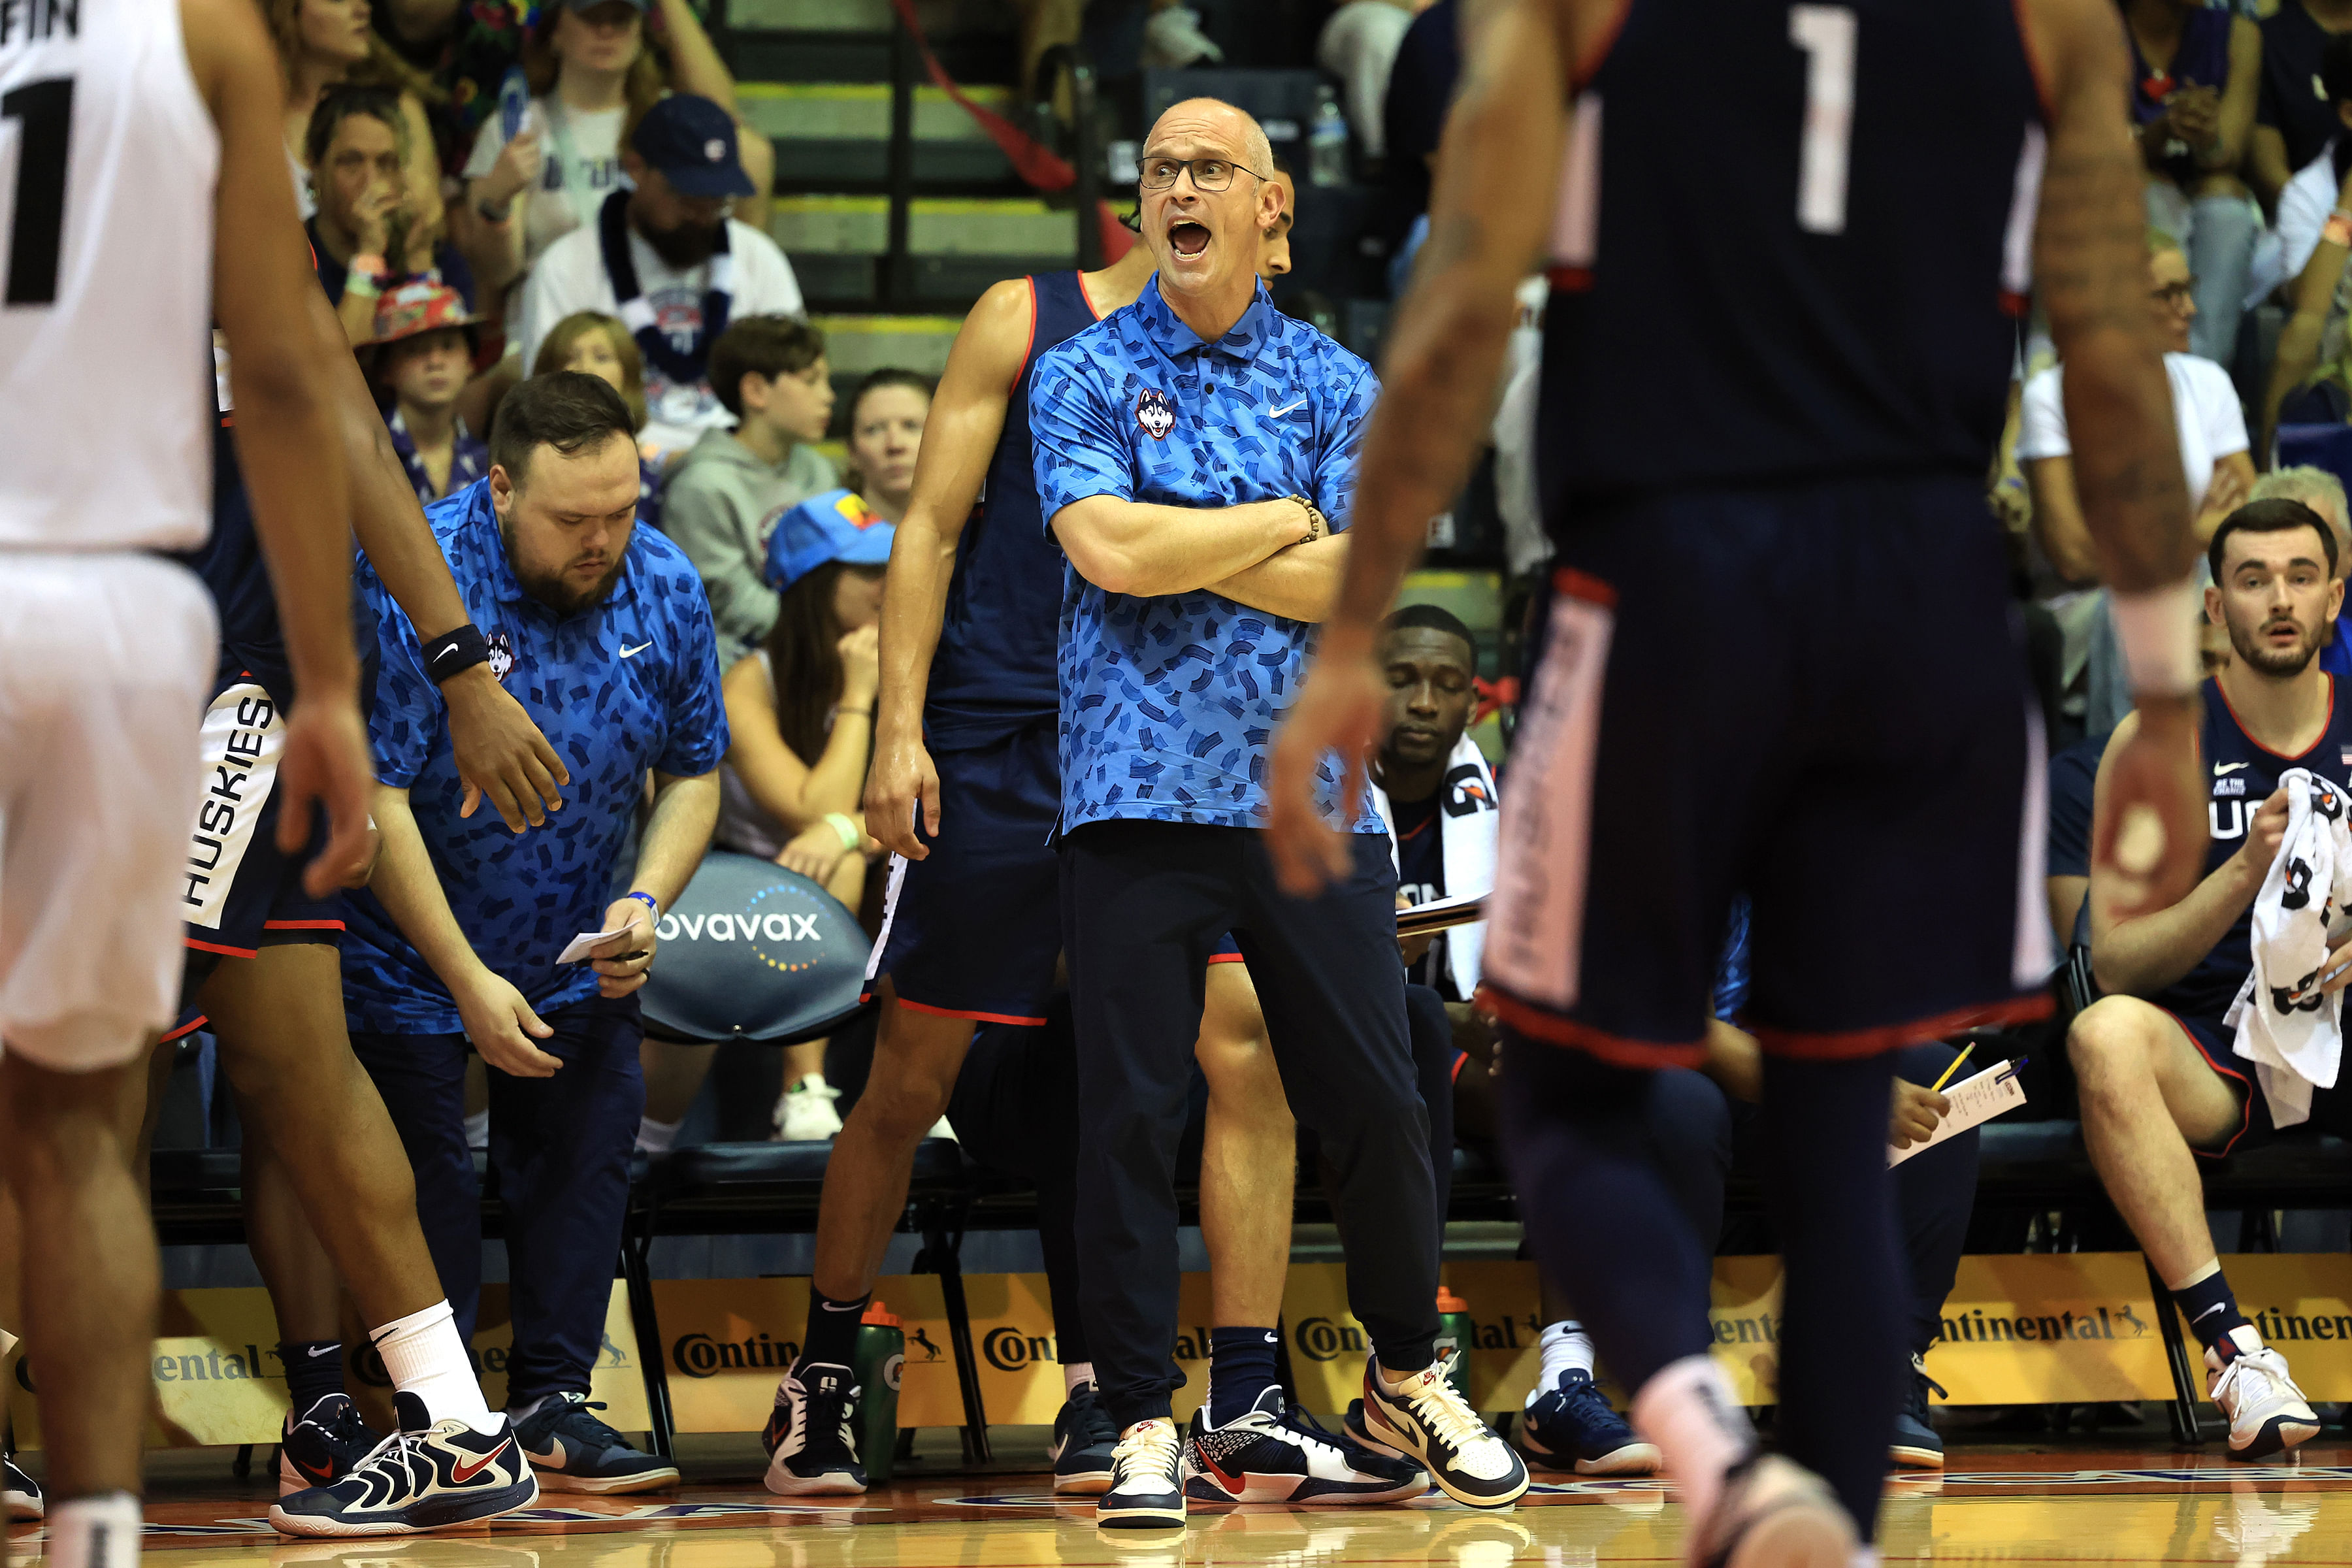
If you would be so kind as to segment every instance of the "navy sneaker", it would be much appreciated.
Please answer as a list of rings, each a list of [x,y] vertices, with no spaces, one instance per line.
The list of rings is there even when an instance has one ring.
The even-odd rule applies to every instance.
[[[1279,1386],[1268,1386],[1250,1411],[1221,1426],[1209,1426],[1205,1405],[1192,1415],[1184,1447],[1185,1491],[1190,1498],[1207,1501],[1378,1504],[1416,1497],[1429,1489],[1429,1478],[1419,1465],[1389,1452],[1375,1450],[1326,1431],[1305,1412],[1290,1407]]]
[[[269,1523],[284,1534],[320,1536],[401,1535],[478,1522],[531,1506],[539,1496],[532,1468],[517,1443],[512,1425],[502,1418],[492,1433],[478,1433],[461,1419],[435,1420],[418,1396],[403,1391],[394,1396],[401,1428],[340,1481],[283,1496],[268,1513]]]
[[[1520,1447],[1529,1460],[1539,1468],[1584,1475],[1638,1475],[1654,1473],[1662,1464],[1658,1448],[1640,1439],[1627,1422],[1612,1406],[1586,1371],[1572,1369],[1561,1373],[1555,1387],[1545,1391],[1525,1409],[1520,1425]]]
[[[1371,1446],[1397,1453],[1424,1465],[1437,1486],[1464,1506],[1488,1509],[1508,1507],[1528,1489],[1528,1475],[1524,1460],[1474,1412],[1445,1376],[1454,1352],[1447,1349],[1427,1367],[1411,1376],[1392,1394],[1383,1387],[1376,1356],[1368,1356],[1362,1385],[1361,1415]]]
[[[298,1419],[290,1410],[282,1431],[278,1463],[280,1496],[333,1484],[350,1474],[383,1442],[383,1435],[368,1426],[355,1402],[344,1394],[338,1393],[323,1396]]]
[[[779,1386],[776,1403],[761,1436],[772,1459],[763,1481],[769,1490],[781,1495],[855,1495],[866,1492],[868,1481],[857,1457],[853,1422],[859,1393],[850,1368],[835,1363],[799,1363],[792,1368]]]
[[[584,1393],[566,1392],[549,1396],[531,1414],[515,1424],[515,1436],[531,1463],[542,1489],[604,1494],[631,1493],[677,1485],[680,1474],[674,1464],[630,1447],[619,1434],[589,1412],[607,1408],[602,1402],[589,1402]]]
[[[1932,1389],[1936,1394],[1948,1398],[1948,1391],[1929,1378],[1919,1357],[1911,1358],[1909,1386],[1904,1407],[1897,1416],[1889,1456],[1894,1468],[1913,1470],[1943,1468],[1945,1459],[1943,1442],[1930,1423],[1928,1392]]]
[[[1171,1420],[1140,1420],[1123,1432],[1114,1452],[1114,1482],[1097,1500],[1097,1522],[1099,1528],[1121,1530],[1182,1530],[1186,1513],[1182,1456],[1185,1445]]]
[[[1100,1496],[1113,1483],[1118,1431],[1099,1404],[1096,1384],[1087,1381],[1072,1391],[1055,1419],[1052,1451],[1055,1494],[1068,1496]]]

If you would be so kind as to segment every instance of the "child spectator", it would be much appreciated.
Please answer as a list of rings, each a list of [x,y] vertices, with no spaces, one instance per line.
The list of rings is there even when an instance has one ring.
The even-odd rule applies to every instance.
[[[557,323],[541,344],[529,373],[534,376],[562,369],[597,375],[619,391],[631,412],[634,430],[642,436],[647,421],[643,357],[635,342],[619,319],[592,311],[580,311]],[[638,522],[661,526],[660,473],[644,456],[641,444]]]
[[[486,445],[472,434],[457,412],[457,399],[472,374],[479,350],[478,317],[470,312],[455,289],[423,279],[402,286],[384,296],[377,310],[375,336],[362,349],[373,379],[393,396],[388,420],[391,441],[421,504],[427,505],[487,475],[489,466]]]
[[[778,616],[778,594],[761,575],[772,531],[786,510],[840,482],[832,464],[809,445],[824,437],[834,404],[822,333],[805,322],[779,315],[740,320],[730,327],[710,352],[710,385],[727,411],[740,421],[733,431],[707,430],[669,480],[664,499],[665,528],[702,574],[719,631],[723,665],[766,639]]]
[[[472,269],[455,247],[425,233],[425,218],[413,194],[409,167],[412,133],[400,96],[384,88],[344,85],[328,89],[310,116],[305,145],[316,188],[317,209],[307,223],[320,281],[353,345],[373,337],[378,300],[386,289],[413,276],[449,286],[471,307],[475,294]]]
[[[933,393],[932,381],[912,371],[884,368],[866,376],[853,395],[849,421],[849,455],[853,470],[852,486],[875,513],[894,525],[903,518],[910,500],[918,454]]]
[[[878,628],[884,580],[895,529],[848,491],[834,489],[784,511],[768,542],[761,575],[780,606],[761,647],[730,668],[724,684],[730,734],[715,845],[768,858],[825,886],[854,910],[861,901],[868,850],[879,848],[865,833],[861,808],[878,684]],[[787,1141],[830,1138],[841,1126],[823,1076],[824,1041],[788,1048],[779,1134]]]

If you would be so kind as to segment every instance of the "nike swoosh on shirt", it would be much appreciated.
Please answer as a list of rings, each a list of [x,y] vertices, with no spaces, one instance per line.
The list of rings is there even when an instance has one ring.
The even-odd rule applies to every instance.
[[[623,643],[619,650],[619,657],[625,659],[629,658],[653,646],[652,641],[648,640],[633,648]]]
[[[1280,407],[1269,407],[1266,412],[1268,417],[1279,417],[1297,411],[1305,406],[1307,399],[1302,396],[1292,404]]]
[[[452,1466],[451,1479],[454,1484],[464,1485],[487,1468],[513,1443],[510,1436],[490,1451],[470,1463],[458,1463]]]
[[[2218,777],[2251,766],[2250,763],[2241,762],[2229,763],[2216,763],[2213,769],[2214,775]]]

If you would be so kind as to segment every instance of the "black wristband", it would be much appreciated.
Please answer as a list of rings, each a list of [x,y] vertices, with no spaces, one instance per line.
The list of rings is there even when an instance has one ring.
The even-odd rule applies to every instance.
[[[489,660],[490,651],[487,637],[473,625],[468,622],[436,638],[425,655],[425,664],[430,678],[436,685],[467,669]]]

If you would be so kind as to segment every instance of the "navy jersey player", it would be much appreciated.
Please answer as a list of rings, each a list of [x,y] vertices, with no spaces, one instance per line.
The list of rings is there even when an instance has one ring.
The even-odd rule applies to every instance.
[[[1449,502],[1486,420],[1520,278],[1550,263],[1538,452],[1557,568],[1515,763],[1485,979],[1511,1028],[1508,1140],[1538,1256],[1568,1285],[1691,1510],[1693,1560],[1838,1563],[1871,1530],[1904,1366],[1884,1145],[1891,1048],[1954,1020],[2028,1009],[2048,946],[2039,910],[2034,726],[1980,477],[2001,424],[2019,291],[2036,287],[2067,364],[2068,420],[2092,455],[2083,500],[2120,607],[2143,725],[2109,764],[2115,812],[2099,851],[2118,905],[2168,902],[2193,879],[2198,842],[2188,515],[2157,345],[2146,326],[2139,180],[2117,89],[2128,67],[2105,0],[1686,4],[1670,0],[1501,0],[1474,12],[1464,81],[1440,155],[1428,247],[1388,341],[1387,389],[1367,440],[1347,588],[1276,755],[1275,842],[1293,887],[1315,886],[1344,863],[1308,801],[1324,748],[1369,754],[1379,731],[1378,623],[1430,517]],[[1706,1025],[1709,968],[1734,889],[1755,897],[1754,1017],[1767,1051],[1777,1223],[1789,1272],[1778,1458],[1763,1458],[1707,1352],[1707,1260],[1622,1113],[1656,1068],[1696,1058]]]
[[[950,1105],[987,1102],[984,1084],[958,1085],[979,1024],[1044,1024],[1061,947],[1057,861],[1048,842],[1060,805],[1055,659],[1064,565],[1044,537],[1032,463],[1029,372],[1038,355],[1136,299],[1153,268],[1140,245],[1107,270],[1008,279],[985,294],[961,331],[927,422],[912,504],[899,525],[886,587],[876,751],[866,797],[866,828],[898,855],[871,982],[883,1005],[875,1068],[829,1161],[803,1357],[782,1383],[765,1436],[773,1457],[766,1484],[784,1494],[862,1491],[863,1471],[841,1432],[855,1327],[904,1205],[916,1146]],[[1235,1223],[1210,1225],[1219,1323],[1272,1322],[1278,1314],[1283,1262],[1244,1264],[1270,1237],[1248,1214],[1288,1210],[1291,1134],[1260,1118],[1229,1113],[1239,1097],[1278,1095],[1245,969],[1213,963],[1197,1052],[1213,1087],[1202,1204]],[[1075,1289],[1076,1268],[1068,1171],[1041,1184],[1041,1229],[1069,1400],[1055,1423],[1055,1489],[1094,1495],[1108,1486],[1114,1436],[1097,1412]],[[1017,1070],[1034,1031],[990,1029],[971,1068],[992,1078]],[[1269,273],[1287,271],[1287,205],[1261,261]]]
[[[2221,522],[2208,551],[2216,583],[2206,593],[2210,616],[2228,630],[2233,656],[2202,689],[2200,746],[2209,798],[2205,877],[2184,900],[2137,918],[2119,920],[2100,896],[2106,872],[2092,868],[2091,950],[2095,978],[2109,994],[2079,1015],[2069,1030],[2086,1143],[2112,1197],[2204,1348],[2210,1396],[2228,1419],[2231,1457],[2262,1459],[2315,1436],[2319,1424],[2280,1355],[2238,1308],[2206,1223],[2196,1156],[2220,1157],[2277,1135],[2269,1101],[2249,1063],[2234,1056],[2230,1010],[2252,968],[2252,904],[2279,852],[2288,812],[2280,779],[2291,768],[2352,785],[2352,710],[2316,658],[2343,598],[2336,538],[2321,518],[2298,501],[2273,498],[2244,506]],[[2339,1087],[2313,1090],[2305,1129],[2342,1134],[2352,1125],[2352,1099]],[[2110,755],[2128,742],[2138,721],[2128,716],[2109,743]],[[2095,815],[2113,810],[2104,770],[2095,797]],[[2322,990],[2339,990],[2350,975],[2325,982]]]

